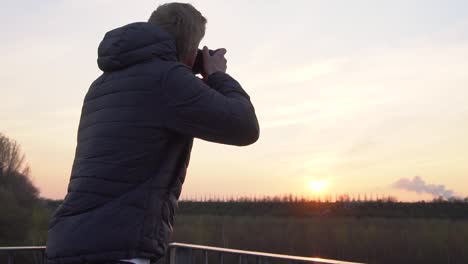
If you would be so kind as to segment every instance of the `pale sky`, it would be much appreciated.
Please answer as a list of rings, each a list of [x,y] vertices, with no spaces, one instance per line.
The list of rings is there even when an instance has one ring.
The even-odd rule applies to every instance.
[[[431,195],[397,189],[392,185],[400,179],[411,179],[418,175],[428,184],[440,185],[460,196],[468,195],[468,1],[374,1],[343,0],[289,1],[200,1],[190,2],[208,18],[207,33],[201,44],[214,48],[227,47],[228,72],[240,82],[250,95],[256,109],[261,128],[261,137],[256,144],[243,148],[214,144],[196,139],[183,193],[184,197],[207,195],[221,196],[294,194],[310,196],[344,194],[393,195],[402,200],[430,199]],[[0,131],[21,144],[31,167],[33,179],[44,197],[61,198],[65,195],[76,145],[76,135],[83,98],[90,84],[101,73],[96,65],[97,47],[105,32],[128,23],[147,20],[151,12],[163,1],[81,0],[1,1],[0,22],[3,26],[0,47],[0,78],[1,82]],[[325,190],[316,194],[310,187],[310,182],[326,182]]]

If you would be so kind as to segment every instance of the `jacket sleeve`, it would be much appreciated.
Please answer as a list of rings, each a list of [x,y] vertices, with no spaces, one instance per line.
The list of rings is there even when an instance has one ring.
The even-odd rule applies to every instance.
[[[167,128],[183,134],[213,142],[242,146],[251,144],[257,141],[259,134],[259,126],[254,108],[247,93],[243,90],[239,83],[227,74],[222,72],[217,72],[210,75],[205,83],[193,74],[189,68],[183,65],[177,65],[168,71],[163,82],[164,97],[164,123]]]

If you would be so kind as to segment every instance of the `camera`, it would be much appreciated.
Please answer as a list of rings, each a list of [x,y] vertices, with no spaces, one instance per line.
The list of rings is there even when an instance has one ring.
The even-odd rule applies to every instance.
[[[196,57],[192,70],[195,75],[198,74],[205,75],[203,61],[203,51],[200,49],[198,49]],[[216,50],[209,50],[209,55],[211,56],[215,54],[218,50],[218,49]]]

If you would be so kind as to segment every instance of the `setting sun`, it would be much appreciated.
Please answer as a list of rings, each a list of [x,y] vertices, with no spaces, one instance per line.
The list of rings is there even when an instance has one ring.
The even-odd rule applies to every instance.
[[[329,185],[329,181],[327,180],[310,180],[308,184],[309,189],[316,193],[322,193],[326,190]]]

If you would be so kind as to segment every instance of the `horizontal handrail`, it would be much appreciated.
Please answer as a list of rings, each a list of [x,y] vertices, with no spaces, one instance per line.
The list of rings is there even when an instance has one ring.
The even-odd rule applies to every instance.
[[[18,246],[14,247],[0,247],[0,252],[5,251],[16,251],[14,252],[21,251],[43,251],[47,248],[44,246]]]
[[[199,250],[211,252],[224,253],[240,255],[245,256],[251,256],[268,258],[285,260],[292,261],[297,261],[318,263],[329,264],[364,264],[362,263],[333,260],[321,258],[313,257],[305,257],[290,255],[269,253],[243,250],[224,248],[217,247],[196,245],[192,244],[178,243],[172,243],[169,245],[169,249],[173,249],[182,248]]]
[[[231,254],[239,255],[244,256],[250,256],[268,258],[282,260],[307,262],[327,264],[363,264],[363,263],[343,261],[326,259],[322,258],[312,257],[305,257],[290,255],[280,254],[261,252],[242,250],[218,247],[197,245],[193,244],[177,243],[170,243],[169,246],[169,256],[172,252],[171,251],[178,248],[182,248],[196,250],[201,250],[207,252],[211,252]],[[9,253],[21,251],[35,251],[44,252],[46,248],[45,246],[18,246],[14,247],[0,247],[0,253],[2,252]]]
[[[0,253],[3,253],[7,255],[7,264],[14,264],[14,253],[19,252],[39,252],[40,256],[40,263],[45,263],[45,251],[46,247],[44,246],[17,246],[13,247],[0,247]]]

